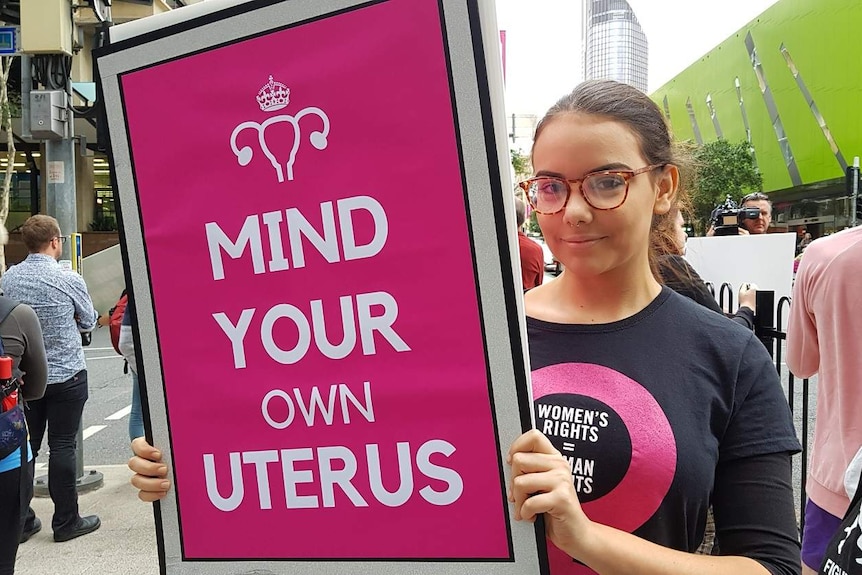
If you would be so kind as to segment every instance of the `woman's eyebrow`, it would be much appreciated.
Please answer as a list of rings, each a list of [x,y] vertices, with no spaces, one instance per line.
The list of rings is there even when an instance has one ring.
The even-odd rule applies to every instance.
[[[599,166],[584,173],[583,176],[597,172],[617,170],[623,170],[630,171],[633,169],[624,163],[612,163],[600,166]],[[540,176],[557,177],[563,179],[567,179],[564,174],[547,170],[541,170],[536,173],[536,176]]]

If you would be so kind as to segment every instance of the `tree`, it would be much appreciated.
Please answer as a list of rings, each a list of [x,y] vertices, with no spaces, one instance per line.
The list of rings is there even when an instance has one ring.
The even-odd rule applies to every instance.
[[[8,80],[13,61],[13,57],[1,57],[0,62],[0,129],[6,134],[7,162],[3,181],[0,187],[0,273],[4,273],[6,269],[5,250],[5,245],[8,239],[8,233],[5,226],[9,210],[10,191],[14,172],[14,161],[16,150],[14,143],[14,135],[12,129],[12,102],[10,102],[8,87]]]
[[[709,224],[709,217],[713,209],[724,201],[728,195],[737,203],[748,193],[762,191],[762,177],[755,164],[750,144],[745,141],[734,144],[722,139],[704,144],[696,148],[693,153],[697,171],[696,185],[692,191],[693,216],[706,228]]]
[[[511,162],[515,172],[515,176],[518,181],[528,178],[531,174],[532,170],[529,157],[520,150],[510,149],[511,157]]]

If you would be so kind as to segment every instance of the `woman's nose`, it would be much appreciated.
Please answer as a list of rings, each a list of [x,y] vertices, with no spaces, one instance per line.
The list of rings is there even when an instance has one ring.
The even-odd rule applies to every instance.
[[[590,205],[588,204],[578,188],[573,188],[569,195],[568,200],[563,212],[564,222],[574,227],[581,222],[589,223],[592,219],[592,211]]]

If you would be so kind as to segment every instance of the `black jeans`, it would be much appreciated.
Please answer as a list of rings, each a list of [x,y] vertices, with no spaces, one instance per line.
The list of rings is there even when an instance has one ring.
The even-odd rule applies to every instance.
[[[81,423],[83,408],[88,398],[87,371],[83,370],[65,382],[48,385],[43,398],[28,403],[25,412],[30,434],[30,440],[35,459],[38,455],[47,425],[49,454],[48,462],[49,466],[48,475],[49,493],[54,504],[54,514],[52,520],[53,532],[74,526],[79,519],[76,483],[77,478],[76,461],[76,451],[77,433]],[[27,526],[31,526],[36,513],[30,508],[27,515]]]
[[[33,461],[21,467],[0,473],[0,575],[13,575],[17,551],[24,524],[25,511],[32,497],[33,489]]]

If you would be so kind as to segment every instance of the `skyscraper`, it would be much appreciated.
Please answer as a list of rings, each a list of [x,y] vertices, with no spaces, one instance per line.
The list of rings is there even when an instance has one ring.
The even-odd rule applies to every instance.
[[[611,79],[626,83],[646,92],[648,87],[648,42],[635,14],[626,0],[583,0],[583,23],[584,75],[585,79]]]

